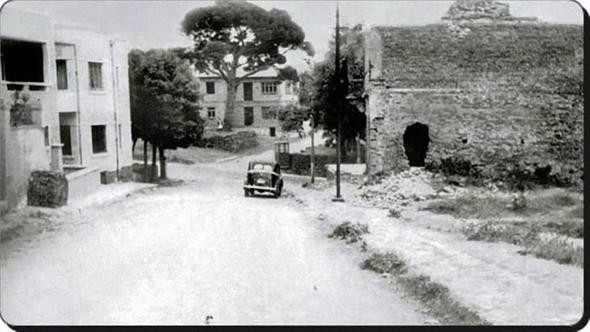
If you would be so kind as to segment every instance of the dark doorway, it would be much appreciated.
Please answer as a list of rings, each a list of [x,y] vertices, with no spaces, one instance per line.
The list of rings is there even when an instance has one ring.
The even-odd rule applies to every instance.
[[[254,116],[254,111],[253,107],[245,107],[244,110],[244,125],[246,126],[250,126],[253,124]]]
[[[403,135],[403,143],[406,155],[409,161],[410,167],[424,167],[426,155],[430,141],[429,134],[429,129],[427,125],[417,122],[407,127]]]
[[[269,127],[269,133],[270,137],[275,137],[276,135],[276,128],[274,127]]]
[[[71,156],[72,154],[71,133],[71,126],[67,125],[60,125],[60,140],[63,145],[62,148],[62,155],[67,156]]]
[[[244,101],[252,101],[253,99],[253,84],[250,82],[245,82],[244,84],[243,82],[244,96]]]

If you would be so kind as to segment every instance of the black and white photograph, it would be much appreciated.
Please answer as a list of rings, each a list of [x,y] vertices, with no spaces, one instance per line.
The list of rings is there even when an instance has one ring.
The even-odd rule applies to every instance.
[[[580,330],[587,324],[584,297],[584,56],[586,11],[575,1],[431,0],[385,1],[120,0],[116,1],[9,0],[0,8],[0,315],[6,330],[22,331],[31,326],[450,326],[560,326]]]

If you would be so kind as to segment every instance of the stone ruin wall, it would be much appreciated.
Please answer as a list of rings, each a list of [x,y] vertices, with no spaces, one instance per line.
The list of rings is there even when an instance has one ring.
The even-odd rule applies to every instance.
[[[580,185],[583,174],[583,106],[582,65],[583,26],[570,25],[530,24],[481,24],[463,25],[469,32],[458,36],[448,25],[441,24],[419,27],[384,27],[375,29],[380,43],[379,62],[373,67],[379,69],[370,83],[368,105],[370,117],[369,132],[369,168],[371,173],[402,170],[408,167],[402,140],[405,127],[418,121],[429,126],[431,141],[426,161],[428,166],[435,165],[445,158],[453,157],[469,161],[478,166],[486,177],[499,179],[516,163],[523,162],[530,165],[550,165],[553,171]]]

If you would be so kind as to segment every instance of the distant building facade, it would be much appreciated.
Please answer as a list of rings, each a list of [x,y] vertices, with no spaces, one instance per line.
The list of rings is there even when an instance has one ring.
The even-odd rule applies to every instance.
[[[25,204],[28,178],[32,170],[45,170],[64,171],[68,178],[70,196],[81,195],[95,188],[100,184],[131,177],[131,130],[127,58],[128,48],[125,42],[84,28],[60,24],[43,15],[4,7],[0,13],[2,66],[0,88],[0,199],[3,209]],[[21,108],[14,106],[23,102],[23,98],[27,100]]]
[[[298,83],[291,81],[278,81],[276,70],[270,70],[262,71],[247,78],[239,84],[236,94],[235,108],[231,118],[231,126],[238,128],[251,128],[259,133],[273,136],[280,132],[280,127],[277,117],[277,107],[299,103],[298,92]],[[200,93],[202,97],[201,108],[201,117],[205,119],[207,128],[212,129],[218,127],[218,122],[224,120],[227,95],[227,85],[224,80],[217,76],[198,74],[200,85]]]

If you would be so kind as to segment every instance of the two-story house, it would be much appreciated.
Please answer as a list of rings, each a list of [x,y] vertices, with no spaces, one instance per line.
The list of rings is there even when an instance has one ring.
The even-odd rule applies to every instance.
[[[273,68],[257,73],[247,78],[238,86],[234,111],[231,117],[231,127],[242,128],[247,127],[261,134],[275,136],[280,130],[277,111],[279,107],[299,103],[297,82],[289,81],[279,81],[278,74]],[[224,119],[227,94],[227,83],[220,77],[201,73],[198,77],[200,81],[200,93],[202,97],[201,110],[201,117],[206,120],[206,127],[212,129],[217,127],[219,121]],[[244,73],[238,73],[239,77]]]
[[[67,174],[70,197],[83,194],[103,183],[131,176],[131,133],[126,43],[103,34],[80,26],[63,25],[42,14],[13,9],[5,6],[0,13],[0,47],[1,59],[0,94],[0,212],[25,203],[29,177],[32,170],[46,170],[63,171]]]

